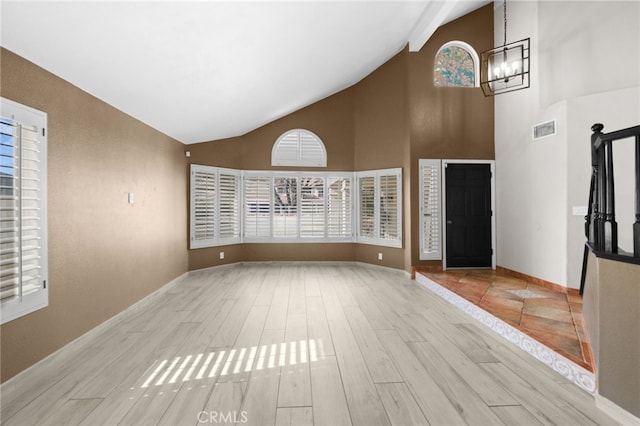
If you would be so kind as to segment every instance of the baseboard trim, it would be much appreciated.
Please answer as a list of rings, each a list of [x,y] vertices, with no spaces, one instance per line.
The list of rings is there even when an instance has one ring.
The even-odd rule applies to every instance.
[[[534,283],[541,286],[561,293],[573,295],[579,295],[579,289],[570,288],[536,277],[517,271],[507,268],[501,266],[497,266],[496,269],[497,271],[509,274],[521,279]]]
[[[593,396],[595,396],[595,402],[597,407],[611,417],[623,425],[631,425],[636,424],[640,425],[640,419],[631,413],[627,411],[613,402],[597,393]]]
[[[0,386],[0,394],[2,393],[2,389],[10,386],[33,368],[47,361],[63,349],[67,350],[72,347],[82,343],[100,332],[104,329],[112,326],[123,320],[128,313],[135,309],[139,309],[145,306],[172,288],[185,278],[189,272],[185,272],[136,302],[97,325],[38,361],[4,382]]]
[[[411,273],[403,269],[400,269],[387,266],[357,261],[351,263],[361,267],[365,267],[373,269],[377,269],[400,274],[404,277],[409,279],[413,279]]]
[[[402,269],[358,261],[322,261],[318,260],[286,261],[243,261],[232,263],[218,265],[192,270],[187,273],[190,274],[196,273],[216,268],[231,267],[244,265],[269,264],[290,264],[288,265],[299,264],[335,265],[354,265],[364,267],[376,268],[387,271],[394,272],[401,274],[405,277],[413,279],[413,277],[409,272]]]
[[[421,272],[441,272],[444,270],[442,265],[438,265],[429,265],[417,266],[413,266],[411,272],[411,279],[415,279],[416,273]]]

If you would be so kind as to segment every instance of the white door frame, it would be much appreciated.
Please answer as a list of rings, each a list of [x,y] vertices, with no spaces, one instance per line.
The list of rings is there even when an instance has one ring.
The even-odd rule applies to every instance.
[[[447,270],[446,258],[447,260],[446,233],[446,168],[448,164],[462,163],[467,164],[486,164],[490,165],[491,177],[491,218],[492,264],[491,269],[496,270],[496,258],[497,254],[496,245],[496,221],[495,182],[495,160],[478,160],[456,159],[442,159],[442,189],[441,187],[442,194],[442,241],[443,253],[442,258],[443,266],[443,270]]]

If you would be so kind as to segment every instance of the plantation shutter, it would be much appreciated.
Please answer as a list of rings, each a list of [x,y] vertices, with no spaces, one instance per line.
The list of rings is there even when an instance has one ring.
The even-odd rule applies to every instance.
[[[298,237],[298,177],[274,177],[273,218],[273,228],[272,237]]]
[[[0,301],[2,305],[2,323],[6,322],[48,305],[47,276],[46,210],[46,138],[45,134],[46,114],[7,100],[2,98],[2,117],[0,117]]]
[[[402,172],[400,168],[355,173],[358,184],[358,230],[357,241],[364,243],[394,247],[402,247]]]
[[[219,209],[219,234],[221,240],[235,239],[239,239],[240,235],[240,225],[239,204],[240,200],[239,187],[239,176],[235,174],[231,174],[220,172],[219,177],[219,199],[218,203]]]
[[[420,175],[419,185],[420,201],[420,247],[420,260],[437,260],[442,259],[442,250],[441,237],[442,233],[441,214],[441,165],[440,160],[421,159],[419,163]]]
[[[217,175],[215,169],[209,167],[196,165],[191,165],[191,237],[191,248],[205,247],[215,244],[216,232],[216,207]]]
[[[376,235],[376,225],[375,212],[376,208],[375,197],[375,176],[362,176],[358,178],[359,202],[359,237],[374,238]]]
[[[271,178],[260,176],[244,176],[244,236],[249,239],[263,237],[270,237],[271,233],[271,192]]]
[[[344,177],[334,178],[330,176],[327,180],[327,218],[328,224],[327,229],[328,237],[345,237],[350,238],[352,235],[352,223],[353,219],[352,210],[352,202],[351,179]]]
[[[325,237],[325,190],[324,179],[321,177],[302,177],[300,180],[301,193],[300,206],[300,237]]]
[[[398,240],[400,235],[399,200],[399,179],[397,175],[383,175],[379,177],[379,213],[380,233],[379,237],[384,240]]]
[[[295,164],[299,158],[300,145],[299,142],[299,131],[293,131],[285,134],[276,142],[276,145],[272,154],[272,165],[282,165]]]
[[[300,133],[300,152],[299,157],[304,163],[304,165],[313,166],[326,167],[326,153],[324,145],[316,135],[310,132],[302,130]]]
[[[308,130],[300,129],[295,129],[286,132],[277,139],[272,149],[272,166],[296,166],[319,167],[326,167],[327,163],[327,156],[325,146],[318,136]]]

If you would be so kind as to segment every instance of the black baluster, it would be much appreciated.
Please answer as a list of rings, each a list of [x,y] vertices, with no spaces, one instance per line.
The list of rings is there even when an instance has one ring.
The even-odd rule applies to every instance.
[[[598,211],[598,197],[597,193],[598,189],[598,164],[595,146],[598,135],[600,134],[604,127],[602,123],[596,123],[590,128],[594,132],[591,138],[590,144],[591,152],[591,157],[592,171],[589,195],[589,199],[587,216],[585,216],[585,233],[588,241],[595,249],[596,243],[596,218]]]
[[[606,177],[604,167],[604,150],[598,139],[602,135],[602,131],[604,127],[601,123],[597,123],[592,126],[593,133],[591,137],[592,149],[592,160],[593,172],[595,176],[595,194],[592,214],[593,238],[594,249],[600,251],[604,249],[604,214],[602,210],[605,205]]]
[[[634,256],[635,258],[640,258],[640,135],[636,135],[635,140],[635,210],[635,222],[633,226]]]
[[[613,140],[607,140],[604,145],[604,151],[606,159],[606,196],[605,200],[606,204],[605,208],[604,227],[604,251],[611,253],[618,253],[618,239],[617,224],[615,220],[615,191],[613,159]]]

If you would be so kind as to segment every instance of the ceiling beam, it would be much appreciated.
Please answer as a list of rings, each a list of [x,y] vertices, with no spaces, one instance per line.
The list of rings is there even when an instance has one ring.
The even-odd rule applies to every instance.
[[[420,17],[409,34],[409,51],[416,52],[420,50],[428,40],[435,32],[447,19],[456,6],[459,0],[450,0],[446,1],[429,1]]]

